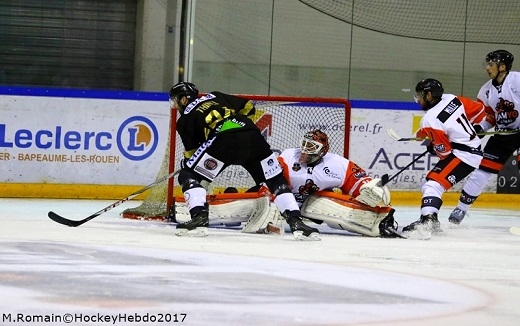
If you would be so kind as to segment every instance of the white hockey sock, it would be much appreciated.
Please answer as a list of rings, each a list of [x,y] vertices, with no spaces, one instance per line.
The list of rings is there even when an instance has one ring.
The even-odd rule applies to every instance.
[[[469,176],[465,184],[464,183],[463,191],[468,195],[474,197],[478,197],[482,192],[484,188],[489,181],[493,176],[493,174],[489,172],[484,171],[480,169],[475,169]],[[463,202],[459,199],[457,206],[459,209],[466,211],[468,210],[472,203],[467,203]]]
[[[282,193],[277,196],[274,200],[274,202],[280,212],[282,213],[286,210],[294,211],[295,210],[299,210],[299,207],[292,193]]]
[[[201,187],[197,187],[197,188],[188,189],[188,190],[184,192],[184,197],[188,207],[188,211],[195,207],[199,206],[203,206],[206,202],[206,191],[205,189]]]

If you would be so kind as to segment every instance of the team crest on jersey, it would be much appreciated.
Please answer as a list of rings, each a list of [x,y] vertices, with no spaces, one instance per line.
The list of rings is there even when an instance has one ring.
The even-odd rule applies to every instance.
[[[292,167],[292,170],[296,172],[300,170],[301,170],[301,165],[297,162],[295,162]]]
[[[438,145],[434,145],[434,149],[437,153],[438,152],[442,153],[446,151],[445,145],[444,144],[440,144]]]
[[[498,104],[497,102],[496,111],[497,111],[496,116],[496,120],[497,124],[502,125],[507,125],[513,123],[518,117],[519,112],[515,110],[515,106],[513,102],[500,98]]]
[[[314,182],[312,179],[307,179],[304,185],[302,185],[298,188],[298,192],[299,193],[295,194],[295,198],[298,202],[302,202],[310,195],[315,192],[319,190],[319,188]]]
[[[366,172],[357,165],[355,164],[353,164],[353,168],[351,169],[354,177],[357,179],[360,179],[366,176],[367,175]]]

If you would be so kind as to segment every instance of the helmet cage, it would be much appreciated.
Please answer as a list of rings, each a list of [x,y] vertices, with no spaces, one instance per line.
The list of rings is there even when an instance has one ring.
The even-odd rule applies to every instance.
[[[323,148],[323,144],[315,140],[307,138],[304,136],[301,141],[301,152],[304,154],[312,154],[310,155],[316,154],[320,154],[320,153]]]
[[[301,139],[300,147],[301,153],[299,161],[308,164],[316,162],[324,156],[328,152],[329,148],[328,138],[326,134],[319,130],[308,131]]]

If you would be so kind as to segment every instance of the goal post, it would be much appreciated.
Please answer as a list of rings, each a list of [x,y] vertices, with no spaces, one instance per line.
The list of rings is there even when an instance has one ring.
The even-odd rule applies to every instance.
[[[306,132],[313,129],[320,129],[328,135],[330,146],[329,151],[348,158],[349,150],[351,107],[349,101],[341,98],[322,98],[256,95],[237,95],[252,100],[256,108],[256,113],[252,118],[275,153],[280,154],[284,149],[299,147],[301,139]],[[124,210],[121,214],[124,218],[141,219],[164,219],[173,201],[183,201],[181,188],[176,178],[172,178],[166,182],[153,188],[139,206]],[[208,191],[208,195],[217,195],[223,193],[226,188],[231,187],[238,189],[238,193],[226,195],[237,196],[238,200],[245,191],[255,185],[253,180],[247,171],[240,166],[229,166],[210,184],[202,183]],[[177,111],[172,109],[171,116],[171,125],[167,148],[157,179],[166,176],[180,166],[184,150],[181,139],[176,132]]]

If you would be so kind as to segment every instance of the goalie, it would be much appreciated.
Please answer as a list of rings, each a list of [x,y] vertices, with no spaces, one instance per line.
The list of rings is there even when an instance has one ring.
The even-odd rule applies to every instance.
[[[316,129],[308,132],[302,138],[300,148],[287,149],[282,152],[278,159],[282,166],[286,178],[297,201],[301,206],[301,212],[303,216],[319,224],[326,223],[329,227],[374,237],[394,237],[397,230],[396,224],[393,217],[394,209],[390,207],[390,192],[386,186],[381,186],[381,179],[369,177],[365,171],[353,162],[339,155],[329,152],[329,145],[328,136],[320,130]]]
[[[284,150],[278,158],[292,192],[301,208],[302,216],[318,224],[324,223],[333,228],[373,237],[395,237],[397,229],[393,216],[394,209],[390,207],[390,192],[386,186],[381,186],[381,180],[369,177],[364,170],[351,161],[337,154],[328,153],[329,147],[328,136],[320,130],[311,130],[304,135],[301,142],[301,147]],[[284,233],[280,215],[269,200],[270,192],[265,186],[257,186],[257,192],[215,195],[208,200],[210,207],[210,224],[221,224],[228,225],[234,222],[247,222],[241,232],[252,233]],[[181,206],[176,206],[177,218],[184,219],[183,215],[188,215]]]

